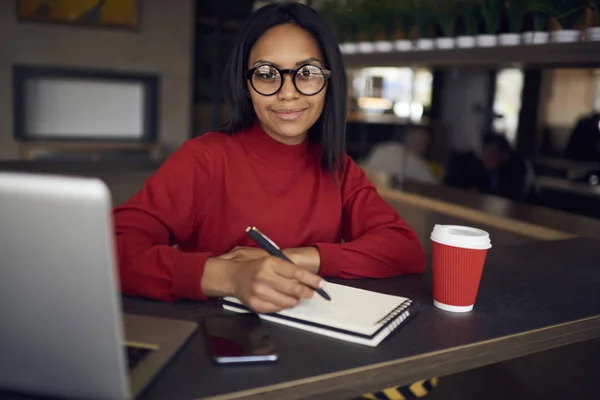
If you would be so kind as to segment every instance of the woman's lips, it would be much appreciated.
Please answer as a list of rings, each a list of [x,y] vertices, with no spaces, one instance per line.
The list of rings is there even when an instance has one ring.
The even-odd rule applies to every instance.
[[[275,109],[272,110],[275,115],[280,119],[287,121],[293,121],[298,119],[306,110],[306,108],[296,108],[292,109],[279,109],[275,110]]]

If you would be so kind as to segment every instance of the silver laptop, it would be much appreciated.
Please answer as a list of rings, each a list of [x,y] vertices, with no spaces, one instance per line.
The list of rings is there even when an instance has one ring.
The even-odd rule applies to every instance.
[[[70,398],[125,399],[136,397],[176,353],[197,328],[197,323],[121,314],[111,216],[111,196],[105,184],[96,179],[13,173],[0,173],[0,391],[22,392]]]

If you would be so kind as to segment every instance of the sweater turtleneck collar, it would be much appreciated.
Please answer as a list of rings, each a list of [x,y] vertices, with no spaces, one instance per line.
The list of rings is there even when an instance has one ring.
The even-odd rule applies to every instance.
[[[249,128],[237,134],[248,152],[253,153],[262,159],[283,169],[294,169],[304,166],[309,159],[311,146],[308,137],[301,143],[296,145],[288,145],[280,142],[272,138],[265,132],[257,121]]]

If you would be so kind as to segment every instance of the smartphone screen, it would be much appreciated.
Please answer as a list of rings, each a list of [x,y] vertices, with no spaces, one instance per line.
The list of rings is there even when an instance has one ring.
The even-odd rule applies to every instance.
[[[208,347],[214,361],[221,364],[240,363],[272,362],[278,359],[276,349],[268,333],[262,324],[260,317],[253,313],[241,313],[243,314],[212,315],[204,318],[204,329]]]

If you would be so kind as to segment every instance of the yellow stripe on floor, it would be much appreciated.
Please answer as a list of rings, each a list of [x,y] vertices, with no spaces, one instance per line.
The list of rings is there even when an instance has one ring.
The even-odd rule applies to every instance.
[[[439,382],[437,376],[429,379],[417,381],[409,386],[399,387],[392,387],[384,389],[376,393],[364,393],[361,397],[361,399],[376,400],[384,396],[390,400],[408,400],[399,389],[402,388],[405,394],[412,393],[409,397],[410,399],[415,398],[422,398],[427,396],[429,392],[425,386],[427,382],[431,385],[432,390],[436,388]]]
[[[374,400],[377,400],[376,396],[372,393],[366,393],[361,396],[362,399]]]
[[[395,388],[386,388],[388,389],[383,389],[382,392],[389,400],[406,400],[404,396]]]
[[[423,386],[424,380],[421,380],[411,384],[409,388],[412,393],[417,397],[422,397],[427,396],[428,392]]]

